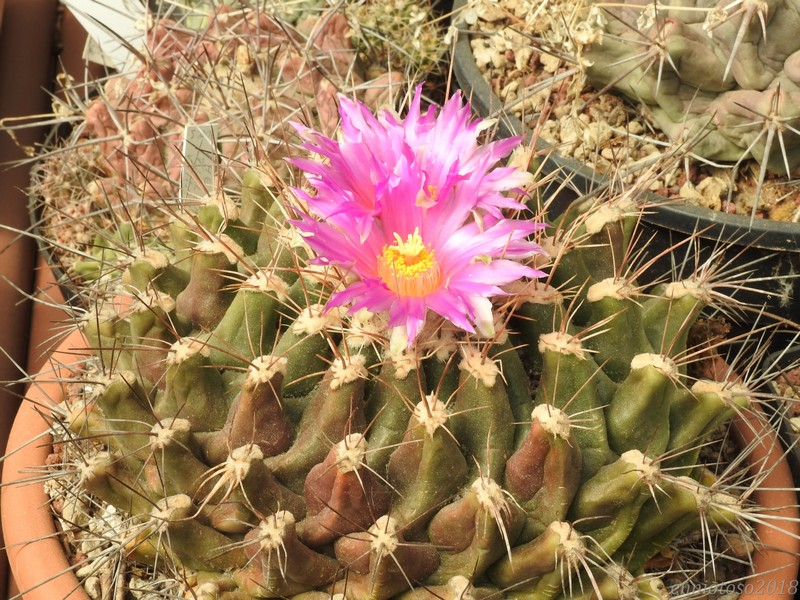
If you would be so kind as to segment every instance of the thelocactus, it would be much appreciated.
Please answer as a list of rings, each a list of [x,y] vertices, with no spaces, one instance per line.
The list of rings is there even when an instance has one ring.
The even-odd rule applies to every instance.
[[[524,208],[522,188],[533,184],[529,173],[497,164],[519,140],[479,144],[485,123],[472,121],[458,95],[437,110],[422,111],[419,89],[403,119],[388,110],[375,116],[362,104],[340,97],[341,131],[336,139],[297,125],[309,156],[290,160],[307,174],[306,185],[265,187],[263,173],[248,171],[232,204],[206,207],[173,223],[179,246],[133,253],[114,302],[94,306],[82,328],[98,358],[91,396],[71,414],[70,427],[92,445],[76,465],[83,488],[129,516],[120,544],[128,557],[171,569],[198,598],[353,598],[662,598],[666,592],[658,576],[644,572],[648,560],[685,532],[697,529],[747,535],[741,502],[697,457],[708,436],[736,412],[747,410],[752,396],[744,384],[697,379],[686,372],[696,350],[686,339],[702,308],[723,299],[704,269],[644,294],[627,260],[638,211],[625,199],[569,213],[548,228]]]

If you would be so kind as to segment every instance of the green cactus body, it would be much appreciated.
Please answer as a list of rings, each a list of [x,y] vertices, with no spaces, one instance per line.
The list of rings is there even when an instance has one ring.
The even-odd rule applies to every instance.
[[[540,239],[552,256],[512,266],[524,237],[502,240],[505,254],[495,269],[481,253],[462,266],[470,275],[454,293],[445,250],[428,248],[418,228],[374,244],[366,227],[360,251],[379,253],[368,275],[311,250],[316,221],[310,221],[311,194],[285,204],[291,190],[264,187],[260,169],[224,178],[227,190],[170,225],[171,247],[118,255],[124,269],[117,299],[99,307],[81,326],[97,356],[83,407],[69,407],[69,426],[93,448],[76,466],[83,489],[129,515],[131,532],[124,551],[137,561],[189,572],[186,594],[204,600],[287,598],[297,600],[402,600],[659,598],[658,581],[641,574],[646,562],[679,536],[706,526],[735,531],[742,505],[698,465],[700,446],[716,428],[749,403],[745,387],[691,380],[685,369],[689,327],[715,296],[695,276],[645,292],[631,277],[629,245],[636,220],[627,202],[580,202],[557,224],[554,239]],[[541,279],[494,286],[486,297],[474,298],[469,290],[508,268],[534,277],[531,265],[547,270]],[[421,309],[417,331],[388,308],[361,301],[377,289],[391,306],[398,298]],[[427,301],[464,305],[464,322],[435,315]],[[413,210],[433,210],[434,185],[421,193]],[[487,220],[468,234],[478,246],[493,225]],[[241,195],[227,188],[241,180]]]
[[[575,235],[578,240],[584,235],[588,238],[581,243],[582,247],[578,249],[583,262],[595,281],[617,277],[621,265],[625,264],[632,234],[637,220],[628,218],[639,210],[632,201],[623,198],[616,201],[605,202],[593,210],[582,214],[580,224]]]
[[[242,174],[239,218],[246,226],[260,233],[268,219],[267,215],[274,202],[274,194],[262,182],[262,175],[260,171],[249,167]]]
[[[642,310],[642,319],[645,332],[653,348],[672,358],[681,357],[686,351],[688,334],[692,324],[701,311],[711,300],[707,290],[695,280],[689,279],[658,286],[650,292],[651,297],[644,302]],[[681,364],[680,369],[685,375],[686,366]]]
[[[419,582],[435,571],[439,565],[439,554],[431,544],[406,543],[404,532],[392,517],[384,516],[378,519],[368,531],[342,538],[336,543],[335,550],[340,561],[351,569],[352,573],[346,582],[340,580],[333,588],[334,592],[342,593],[347,600],[387,600],[408,589],[410,582]]]
[[[457,353],[444,353],[443,356],[434,355],[424,362],[423,367],[426,378],[435,394],[445,402],[455,399],[456,394],[459,387],[460,373],[458,368],[456,368],[460,359]]]
[[[188,283],[194,249],[200,240],[197,230],[190,223],[194,222],[190,219],[185,220],[177,215],[170,220],[168,225],[170,244],[170,250],[174,257],[172,265],[185,273],[186,282]]]
[[[492,567],[489,574],[492,581],[516,597],[523,598],[539,598],[554,597],[561,588],[560,574],[557,578],[557,585],[552,585],[555,580],[553,576],[561,571],[568,572],[568,566],[574,567],[585,554],[586,549],[579,535],[569,523],[556,521],[549,524],[545,531],[533,540],[515,547],[510,554],[499,561]],[[552,588],[552,592],[543,591]]]
[[[122,510],[135,515],[148,514],[152,506],[147,491],[137,477],[143,463],[135,458],[127,457],[105,451],[100,451],[84,460],[78,467],[81,486],[88,491],[104,501]]]
[[[470,478],[474,479],[481,476],[493,477],[502,474],[506,461],[513,451],[514,417],[507,394],[497,363],[493,360],[482,356],[479,350],[467,347],[459,367],[461,371],[461,379],[455,402],[454,415],[451,420],[455,434],[475,462],[470,465]]]
[[[136,302],[131,313],[128,318],[131,334],[131,340],[137,350],[134,354],[137,370],[146,379],[152,383],[163,387],[164,382],[165,365],[170,346],[177,340],[176,333],[174,329],[174,300],[168,295],[158,293],[152,298],[148,298],[146,302]]]
[[[181,417],[189,420],[197,431],[212,431],[223,426],[227,416],[230,400],[226,399],[224,382],[218,370],[210,363],[208,356],[210,349],[206,342],[198,338],[188,337],[179,340],[172,345],[166,360],[165,389],[157,394],[154,408],[156,415],[160,418]]]
[[[81,328],[89,346],[97,355],[102,364],[108,369],[123,370],[136,372],[136,362],[135,355],[130,342],[130,324],[128,320],[120,317],[116,314],[114,306],[110,303],[106,303],[99,308],[95,314],[87,314]]]
[[[199,243],[193,255],[190,280],[186,288],[178,294],[176,300],[179,319],[203,330],[212,330],[221,320],[234,296],[227,289],[230,283],[231,269],[237,263],[237,258],[243,255],[240,246],[226,236],[216,240],[208,240]]]
[[[701,519],[708,518],[710,523],[717,523],[724,528],[735,520],[734,514],[737,507],[736,500],[724,494],[717,493],[688,477],[683,476],[673,479],[663,479],[654,498],[648,501],[642,509],[640,517],[626,542],[618,551],[631,570],[637,571],[643,568],[646,562],[682,533],[699,527]]]
[[[664,466],[670,468],[674,475],[684,475],[696,466],[702,443],[713,430],[730,418],[737,411],[746,409],[749,404],[750,392],[739,384],[728,385],[706,380],[699,380],[693,384],[691,390],[684,390],[674,396],[670,408],[670,439],[667,447],[672,456],[664,461]]]
[[[270,598],[291,596],[334,582],[340,567],[336,560],[314,551],[303,544],[297,536],[295,517],[288,511],[282,510],[268,516],[245,536],[245,551],[248,556],[247,565],[234,573],[234,577],[240,588],[252,597]]]
[[[587,292],[587,300],[590,306],[593,323],[601,324],[605,332],[601,335],[587,337],[586,348],[595,351],[594,359],[614,382],[621,382],[626,378],[630,370],[633,357],[639,354],[652,353],[653,349],[646,336],[642,326],[641,309],[636,298],[636,289],[623,280],[609,278],[592,285]]]
[[[365,460],[368,450],[366,438],[360,432],[348,435],[331,450],[325,460],[313,467],[305,479],[304,494],[309,515],[297,525],[298,537],[310,547],[324,546],[348,534],[365,530],[381,515],[386,513],[390,505],[391,495],[387,487],[374,472],[367,468]]]
[[[571,314],[571,324],[586,325],[591,319],[591,313],[586,301],[586,295],[588,288],[599,280],[586,266],[578,249],[571,246],[569,241],[548,240],[547,248],[554,258],[554,266],[550,283],[559,289],[570,290],[570,295],[574,295],[574,309]],[[541,325],[546,327],[547,319]]]
[[[137,554],[145,555],[149,553],[164,555],[189,569],[217,569],[223,571],[232,569],[246,561],[242,548],[231,548],[232,539],[194,518],[195,507],[190,497],[184,494],[163,497],[151,511],[150,518],[143,531],[134,542]],[[220,554],[220,548],[230,548],[225,552]]]
[[[505,471],[505,487],[513,496],[517,504],[527,512],[525,525],[519,538],[519,542],[527,542],[542,533],[550,523],[564,520],[580,483],[581,465],[581,452],[566,414],[557,408],[543,404],[535,408],[531,416],[532,426],[521,446],[508,460]]]
[[[746,389],[700,381],[687,390],[688,376],[669,357],[686,353],[686,329],[704,303],[696,294],[660,289],[648,298],[633,284],[614,279],[585,286],[586,307],[583,326],[573,325],[575,279],[567,292],[541,284],[517,288],[508,322],[519,330],[509,336],[501,325],[491,341],[466,342],[448,327],[438,326],[424,347],[392,347],[381,317],[365,311],[350,315],[324,306],[335,282],[329,270],[303,267],[304,274],[288,278],[274,267],[254,270],[255,254],[247,258],[247,279],[235,273],[235,254],[210,244],[196,252],[188,286],[154,286],[154,276],[173,269],[144,259],[131,262],[125,288],[137,297],[120,319],[110,308],[83,327],[113,376],[102,378],[87,410],[72,412],[71,428],[109,446],[80,467],[84,489],[134,515],[139,530],[129,545],[130,557],[151,564],[166,560],[187,569],[200,569],[193,590],[200,599],[297,598],[389,599],[470,597],[536,599],[629,597],[660,598],[650,579],[634,578],[617,563],[639,572],[645,563],[678,536],[708,523],[725,530],[736,524],[737,500],[713,490],[696,465],[701,440],[748,402]],[[580,258],[582,267],[605,273],[628,239],[628,224],[606,222],[590,239],[618,245],[604,257]],[[266,227],[273,207],[260,195],[251,207],[250,225]],[[659,459],[670,475],[661,475],[652,459]],[[597,294],[597,286],[614,288],[614,294]],[[307,260],[292,255],[293,270]]]
[[[543,334],[561,330],[565,314],[564,303],[564,295],[556,288],[536,282],[538,285],[527,287],[523,290],[517,291],[520,304],[514,312],[513,326],[519,331],[518,337],[522,345],[521,351],[526,358],[532,369],[541,370],[542,366],[541,354],[538,350],[538,338]]]
[[[285,319],[289,322],[295,321],[306,307],[315,306],[322,307],[328,295],[324,283],[330,283],[330,276],[325,269],[316,268],[312,265],[303,267],[300,275],[287,289],[281,312]]]
[[[292,247],[292,236],[290,231],[278,225],[286,222],[282,214],[274,215],[272,208],[268,213],[262,232],[259,238],[255,253],[249,256],[249,260],[255,268],[264,269],[271,269],[289,285],[293,285],[300,276],[300,268],[305,264],[306,254],[300,249]],[[279,207],[279,203],[274,203],[273,208]]]
[[[443,599],[450,600],[455,600],[465,598],[473,598],[476,600],[480,600],[498,597],[498,594],[503,594],[498,589],[485,586],[475,587],[466,577],[460,576],[453,576],[446,584],[440,585],[433,585],[427,584],[423,587],[408,591],[398,596],[398,600],[439,600]]]
[[[429,540],[441,551],[441,565],[428,582],[442,585],[458,574],[472,580],[480,578],[491,565],[507,553],[508,549],[514,544],[524,523],[524,514],[504,496],[502,488],[489,477],[480,477],[474,481],[464,496],[440,510],[433,518],[428,527]]]
[[[114,450],[126,455],[136,455],[143,459],[151,428],[155,424],[156,420],[147,392],[137,379],[134,372],[119,371],[105,381],[99,382],[93,394],[94,398],[93,413],[96,407],[100,409],[100,414],[90,422],[73,421],[71,426],[77,433],[85,435],[98,435],[102,433],[109,433],[105,441]]]
[[[602,468],[590,479],[581,486],[570,508],[568,516],[582,532],[589,534],[602,552],[611,554],[619,548],[629,535],[637,520],[641,507],[650,496],[650,486],[654,485],[659,472],[654,463],[638,450],[631,450],[622,455],[617,461]]]
[[[229,240],[233,241],[242,252],[242,256],[251,254],[256,251],[262,227],[251,227],[240,219],[240,205],[235,203],[223,192],[217,191],[204,199],[207,203],[197,211],[197,218],[200,226],[208,232],[225,235]],[[251,200],[246,195],[243,200]]]
[[[187,419],[165,419],[154,425],[151,431],[149,447],[150,455],[145,461],[143,471],[144,480],[153,492],[168,495],[183,493],[194,496],[198,489],[208,468],[189,449],[192,425]]]
[[[306,475],[312,467],[323,460],[328,453],[331,439],[342,439],[346,434],[363,432],[365,428],[364,399],[364,380],[367,374],[364,365],[365,361],[363,355],[352,355],[349,360],[342,358],[337,359],[326,373],[315,394],[308,405],[298,426],[296,440],[286,453],[267,459],[267,464],[281,481],[291,489],[298,492],[302,490]]]
[[[581,428],[575,430],[574,434],[582,455],[582,479],[588,478],[613,459],[613,454],[608,444],[607,428],[595,381],[600,370],[585,350],[577,338],[565,333],[553,332],[541,336],[539,340],[539,349],[543,358],[543,369],[536,397],[536,405],[547,404],[563,410],[581,424]]]
[[[377,473],[384,473],[390,457],[392,453],[402,441],[411,416],[411,402],[419,396],[420,383],[417,376],[418,369],[411,370],[404,366],[397,367],[391,362],[386,362],[381,368],[366,404],[366,416],[368,424],[368,439],[371,449],[366,458],[366,464]]]
[[[266,353],[273,345],[276,338],[279,302],[274,292],[270,289],[268,281],[265,277],[257,275],[250,278],[241,285],[224,315],[215,328],[210,338],[214,347],[210,348],[209,359],[212,364],[221,367],[244,367],[253,359]]]
[[[446,406],[434,396],[430,396],[416,405],[406,433],[399,447],[391,456],[387,466],[388,480],[401,498],[393,504],[392,515],[400,527],[409,527],[413,531],[423,526],[435,510],[444,504],[456,493],[467,478],[467,463],[450,432],[445,428],[449,415]]]
[[[286,368],[287,359],[267,355],[254,359],[241,384],[240,392],[231,405],[224,426],[203,439],[202,444],[205,458],[211,464],[220,464],[226,459],[230,450],[248,443],[256,444],[266,457],[278,455],[289,449],[296,433],[294,427],[284,410],[279,393],[284,372]]]
[[[606,409],[609,443],[613,451],[620,455],[629,450],[637,449],[651,457],[657,457],[665,451],[670,437],[669,425],[670,399],[674,383],[677,378],[677,368],[671,360],[663,356],[655,354],[639,354],[632,359],[630,372],[624,381],[620,384]]]
[[[330,339],[326,329],[331,322],[331,316],[326,314],[323,307],[315,304],[303,309],[298,317],[281,336],[271,354],[287,358],[287,365],[280,394],[287,396],[303,396],[309,394],[321,380],[327,369],[332,352]]]
[[[517,349],[512,344],[510,339],[506,339],[503,343],[493,346],[490,352],[490,356],[499,362],[508,399],[514,420],[514,427],[515,437],[514,448],[518,447],[527,434],[530,415],[533,408],[534,400],[529,382],[529,378]]]
[[[133,263],[128,266],[122,278],[123,284],[132,288],[136,294],[140,291],[153,290],[174,298],[189,284],[189,273],[170,261],[169,256],[154,249],[146,248],[134,255],[135,259]]]
[[[580,581],[573,593],[559,596],[559,600],[565,599],[578,600],[625,600],[629,598],[636,598],[640,600],[668,600],[668,593],[662,581],[652,577],[634,577],[629,570],[613,563],[607,571],[593,570],[592,574]]]

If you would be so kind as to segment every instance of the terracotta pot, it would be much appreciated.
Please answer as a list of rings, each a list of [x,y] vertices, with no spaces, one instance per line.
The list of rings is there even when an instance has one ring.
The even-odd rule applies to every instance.
[[[754,600],[768,598],[775,600],[791,600],[795,597],[800,569],[800,510],[790,467],[776,431],[766,423],[766,419],[759,409],[734,417],[732,430],[739,447],[747,447],[751,476],[762,482],[750,499],[760,508],[759,513],[763,520],[755,530],[762,546],[754,555],[754,574],[738,587],[742,592],[738,600]],[[768,473],[762,479],[761,473]]]
[[[65,394],[64,383],[78,372],[85,353],[85,340],[80,332],[73,332],[50,356],[49,365],[35,378],[19,412],[10,436],[8,455],[3,465],[2,508],[2,525],[5,532],[11,569],[25,600],[89,600],[67,561],[49,505],[49,498],[37,477],[52,448],[46,417],[49,408],[61,402]],[[753,413],[733,419],[734,436],[741,445],[748,447],[752,473],[769,472],[751,499],[759,506],[762,523],[756,527],[756,533],[763,546],[754,555],[754,574],[745,582],[736,584],[742,593],[739,600],[792,600],[800,562],[800,517],[791,471],[776,433],[757,408]]]
[[[777,600],[793,600],[798,592],[798,580],[800,576],[800,510],[793,473],[777,431],[770,424],[765,414],[758,405],[753,405],[749,412],[737,414],[732,421],[733,440],[742,448],[746,448],[749,467],[749,476],[761,483],[750,498],[759,508],[760,522],[755,530],[762,547],[755,552],[753,574],[745,582],[736,584],[740,600],[754,600],[766,598]],[[718,381],[742,381],[735,373],[731,376],[731,368],[721,356],[714,356],[706,366],[707,371],[703,376]]]
[[[64,323],[70,322],[71,315],[67,309],[63,295],[52,270],[43,257],[39,254],[35,271],[35,280],[33,292],[34,301],[32,311],[29,335],[26,373],[37,373],[48,360],[48,351],[52,346],[52,340],[63,327]]]
[[[48,423],[43,416],[48,414],[49,408],[59,403],[64,397],[64,381],[69,380],[79,369],[85,353],[86,344],[81,333],[77,331],[67,337],[50,356],[49,362],[33,380],[12,427],[2,473],[3,483],[0,498],[2,525],[11,572],[25,600],[89,600],[71,569],[61,544],[53,517],[49,507],[50,501],[39,478],[41,468],[50,453],[52,440],[48,432]]]

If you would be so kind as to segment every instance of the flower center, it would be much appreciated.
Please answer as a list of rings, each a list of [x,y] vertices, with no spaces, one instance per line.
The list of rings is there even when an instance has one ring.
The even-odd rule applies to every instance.
[[[401,296],[424,296],[436,290],[439,285],[440,277],[440,269],[433,250],[425,246],[417,228],[404,242],[396,232],[394,235],[396,243],[390,246],[385,246],[378,261],[378,273],[381,279],[389,289]]]

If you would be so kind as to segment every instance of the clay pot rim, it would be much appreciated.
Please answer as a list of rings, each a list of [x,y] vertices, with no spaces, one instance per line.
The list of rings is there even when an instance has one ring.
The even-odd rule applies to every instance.
[[[0,492],[2,527],[9,563],[18,588],[26,600],[89,600],[67,559],[57,531],[55,522],[48,508],[50,500],[41,481],[30,482],[36,475],[34,469],[44,464],[50,452],[52,441],[43,413],[64,398],[64,383],[78,371],[85,357],[87,344],[81,332],[76,330],[66,337],[51,356],[49,364],[35,377],[21,405],[10,434],[2,471],[3,486]]]
[[[50,511],[41,509],[48,506],[50,500],[41,481],[30,482],[33,469],[44,464],[53,443],[42,411],[59,403],[65,394],[64,383],[77,373],[87,354],[87,342],[80,331],[73,331],[50,356],[50,368],[35,377],[14,422],[2,471],[3,484],[0,494],[2,525],[11,570],[25,600],[90,600],[68,562]],[[795,594],[788,591],[797,582],[800,565],[800,510],[791,471],[777,434],[756,405],[754,410],[735,416],[732,422],[734,436],[738,443],[748,447],[751,467],[755,475],[770,455],[775,463],[752,496],[763,522],[755,528],[762,545],[754,554],[754,572],[746,581],[735,584],[741,593],[740,600],[757,600],[768,594],[774,600],[792,600]],[[770,584],[782,579],[791,583],[778,589]]]

